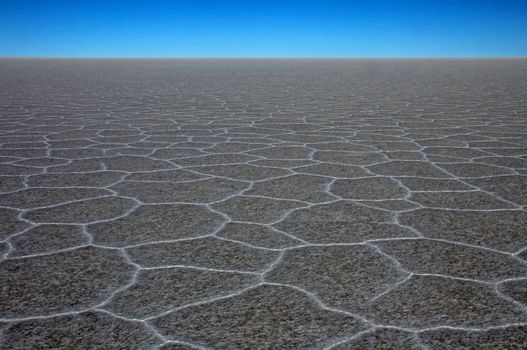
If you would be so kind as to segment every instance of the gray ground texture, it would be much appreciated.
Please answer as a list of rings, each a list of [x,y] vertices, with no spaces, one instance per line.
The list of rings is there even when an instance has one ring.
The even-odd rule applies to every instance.
[[[0,348],[13,349],[527,349],[527,60],[197,60],[1,60],[0,66]]]

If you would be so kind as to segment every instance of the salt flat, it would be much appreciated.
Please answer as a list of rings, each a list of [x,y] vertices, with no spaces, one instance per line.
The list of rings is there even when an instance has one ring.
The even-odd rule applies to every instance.
[[[525,349],[527,345],[527,60],[81,60],[1,59],[0,70],[0,347],[10,349]]]

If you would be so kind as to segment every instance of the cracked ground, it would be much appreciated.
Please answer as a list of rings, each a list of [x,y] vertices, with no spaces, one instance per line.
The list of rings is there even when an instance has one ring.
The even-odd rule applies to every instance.
[[[4,60],[0,61],[0,348],[6,349],[423,349],[527,349],[527,61],[362,60],[197,60]]]

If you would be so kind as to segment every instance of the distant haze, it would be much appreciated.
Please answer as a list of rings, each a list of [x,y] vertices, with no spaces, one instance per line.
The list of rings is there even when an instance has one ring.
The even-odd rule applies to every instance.
[[[482,57],[527,56],[527,1],[424,0],[302,1],[272,0],[244,1],[175,0],[171,1],[97,0],[85,1],[57,0],[53,1],[1,0],[0,5],[0,56],[89,57]]]

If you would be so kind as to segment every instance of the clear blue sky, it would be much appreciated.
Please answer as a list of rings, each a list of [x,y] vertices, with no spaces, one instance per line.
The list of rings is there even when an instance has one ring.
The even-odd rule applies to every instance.
[[[259,1],[165,0],[45,0],[39,1],[17,0],[0,0],[0,56],[129,57],[424,57],[527,56],[527,0],[478,0],[411,0],[311,1],[263,0]]]

